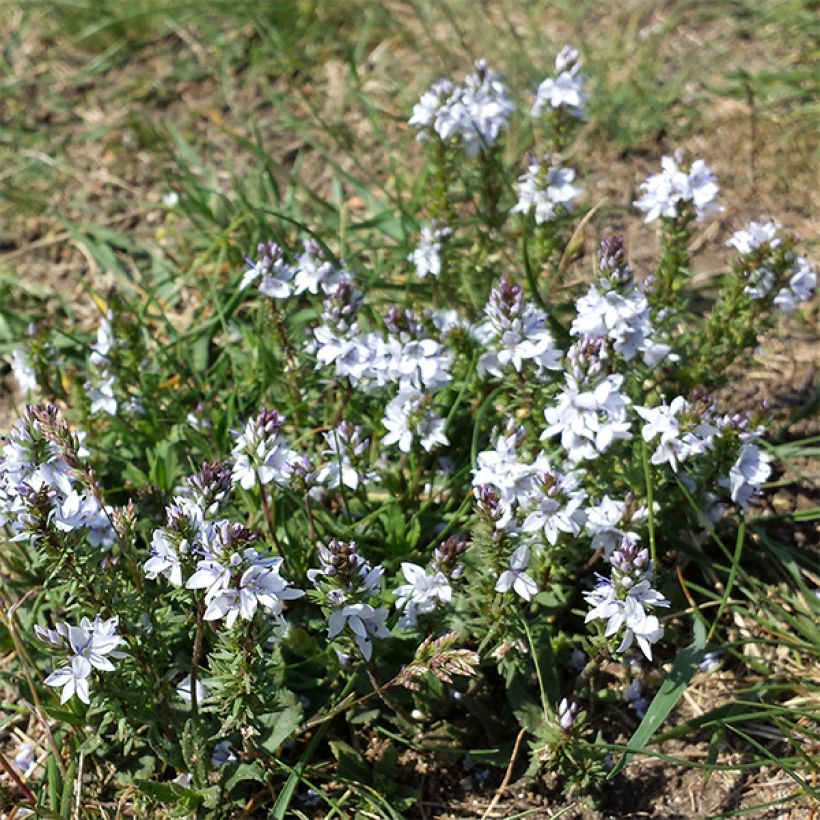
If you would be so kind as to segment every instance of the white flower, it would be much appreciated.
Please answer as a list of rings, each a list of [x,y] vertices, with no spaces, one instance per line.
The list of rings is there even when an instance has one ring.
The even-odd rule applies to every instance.
[[[23,743],[18,746],[17,751],[13,759],[15,765],[23,774],[27,774],[33,767],[36,761],[35,756],[35,746],[30,743]]]
[[[457,310],[453,309],[438,310],[434,308],[426,308],[423,314],[431,321],[433,325],[440,334],[442,338],[455,329],[459,328],[470,329],[469,323],[461,316]]]
[[[272,299],[287,299],[291,294],[291,281],[294,276],[294,269],[286,260],[281,248],[274,242],[268,242],[257,245],[258,260],[254,262],[248,260],[249,267],[245,274],[239,289],[244,289],[259,278],[258,290],[265,296]]]
[[[781,243],[778,233],[780,226],[774,221],[755,221],[750,222],[745,229],[735,232],[726,244],[744,255],[752,254],[766,244],[769,248],[777,248]]]
[[[716,202],[719,191],[716,176],[702,159],[692,161],[688,177],[691,199],[695,208],[696,215],[698,220],[703,220],[706,214],[710,212],[719,212],[723,210]]]
[[[561,370],[561,351],[555,345],[547,326],[547,316],[544,311],[524,301],[522,287],[512,284],[502,277],[497,287],[492,290],[484,310],[487,320],[475,329],[474,336],[487,350],[479,359],[477,368],[480,375],[489,373],[501,379],[510,366],[517,372],[521,372],[525,362],[531,362],[539,376],[544,369]]]
[[[497,528],[503,529],[512,523],[513,510],[517,505],[526,503],[534,492],[539,473],[549,470],[549,463],[543,455],[532,461],[522,459],[517,450],[519,431],[515,431],[498,437],[494,448],[480,452],[477,456],[472,485],[477,489],[489,486],[498,491],[506,513],[497,523]]]
[[[537,489],[527,498],[527,507],[535,506],[525,518],[521,527],[522,531],[527,533],[542,532],[548,543],[552,545],[556,544],[561,533],[578,536],[585,522],[585,516],[581,506],[586,497],[586,493],[578,488],[578,475],[565,476],[555,473],[549,473],[545,476],[553,482],[548,491],[544,491],[542,484],[536,484]]]
[[[498,74],[490,69],[482,59],[475,63],[476,71],[465,79],[464,87],[457,87],[447,80],[440,81],[424,94],[414,109],[409,123],[422,129],[418,139],[426,139],[432,130],[442,141],[458,138],[469,156],[475,156],[495,144],[502,131],[506,129],[509,118],[515,107],[506,87]]]
[[[11,367],[20,392],[24,394],[31,393],[36,393],[39,389],[35,371],[32,366],[28,353],[21,349],[13,349],[11,356]]]
[[[412,115],[408,122],[412,126],[422,129],[433,129],[437,120],[441,115],[442,109],[447,107],[447,102],[457,89],[449,79],[440,79],[429,90],[422,95],[418,103],[414,106]],[[426,137],[424,130],[418,136],[418,140]]]
[[[187,703],[192,703],[191,676],[189,673],[177,686],[176,691],[181,700]],[[197,704],[202,704],[209,694],[207,689],[202,682],[198,679],[196,685]]]
[[[525,573],[530,561],[530,552],[528,546],[522,545],[515,550],[509,561],[509,568],[501,573],[496,582],[495,591],[505,593],[512,589],[522,598],[529,602],[538,590],[535,581]]]
[[[437,277],[441,274],[441,258],[440,254],[442,246],[438,233],[430,226],[423,226],[419,243],[408,257],[409,261],[415,266],[417,277],[424,278],[429,275]]]
[[[265,558],[254,549],[248,548],[241,553],[235,552],[227,555],[227,549],[215,553],[215,558],[202,559],[197,566],[197,571],[187,580],[186,589],[206,589],[205,600],[207,606],[204,616],[204,620],[218,620],[225,618],[227,628],[231,628],[238,617],[248,620],[252,620],[260,604],[274,616],[282,613],[282,602],[299,598],[305,593],[301,590],[294,589],[279,574],[282,558]]]
[[[234,751],[230,740],[223,740],[215,745],[211,757],[211,765],[215,767],[222,767],[228,763],[237,762],[238,758]]]
[[[444,431],[446,424],[445,420],[436,414],[429,405],[429,400],[418,391],[411,388],[402,390],[395,398],[388,403],[382,422],[388,432],[382,441],[386,445],[397,444],[402,452],[409,453],[415,437],[426,452],[430,452],[438,445],[447,446],[449,441]]]
[[[243,430],[235,433],[236,441],[232,454],[234,461],[232,476],[234,483],[247,490],[253,488],[257,482],[264,485],[274,482],[280,485],[285,485],[289,479],[290,467],[296,456],[279,432],[284,419],[273,409],[263,408],[257,416],[247,421]]]
[[[412,627],[416,625],[418,614],[431,614],[438,606],[450,603],[452,591],[447,577],[440,571],[428,575],[424,568],[412,563],[403,562],[401,566],[402,572],[407,582],[393,590],[397,597],[396,608],[405,610],[399,625],[406,627]]]
[[[167,521],[166,526],[155,530],[152,535],[151,548],[151,555],[143,567],[146,577],[153,580],[162,575],[174,586],[182,586],[183,580],[181,559],[199,550],[205,551],[209,534],[204,521],[205,512],[193,499],[176,497],[173,504],[166,508]]]
[[[605,581],[584,596],[593,607],[584,618],[586,623],[596,619],[602,619],[607,621],[605,636],[610,637],[624,629],[624,634],[618,652],[625,652],[636,639],[644,655],[651,660],[652,656],[651,645],[659,640],[663,635],[664,630],[657,617],[648,613],[645,607],[652,606],[668,607],[670,602],[652,588],[648,580],[643,580],[631,588],[624,599],[619,598],[611,582]]]
[[[583,88],[586,79],[580,74],[580,57],[578,51],[566,45],[557,56],[555,62],[556,75],[546,79],[539,85],[531,114],[534,119],[541,116],[545,108],[564,109],[579,119],[584,119],[587,96]]]
[[[358,603],[342,607],[333,611],[329,619],[328,637],[333,638],[337,636],[347,627],[353,635],[355,641],[365,660],[369,661],[372,655],[372,649],[371,638],[383,639],[389,637],[390,633],[384,624],[389,612],[384,608],[375,608],[368,604]]]
[[[811,299],[816,288],[816,273],[811,269],[810,264],[805,257],[797,257],[793,269],[793,274],[790,279],[788,287],[780,289],[773,302],[785,312],[792,312],[797,309],[800,303]]]
[[[661,173],[649,177],[641,186],[644,195],[633,204],[646,214],[645,222],[651,222],[660,217],[674,219],[678,214],[678,205],[682,202],[691,202],[698,220],[703,220],[708,212],[723,210],[715,201],[719,192],[716,177],[703,160],[695,160],[687,173],[679,167],[683,156],[677,151],[674,157],[664,156],[661,161]]]
[[[625,537],[634,542],[639,541],[639,536],[634,532],[624,530],[624,518],[627,512],[627,502],[614,500],[605,494],[599,503],[586,508],[586,517],[585,530],[591,537],[591,549],[596,550],[603,550],[605,557],[609,558]],[[630,521],[640,521],[645,519],[648,513],[646,507],[641,507],[631,515]]]
[[[95,374],[94,380],[89,380],[84,384],[90,403],[90,412],[94,414],[102,412],[111,415],[117,414],[118,403],[114,392],[116,381],[114,376],[107,371],[103,371],[99,374]]]
[[[569,71],[574,73],[580,70],[581,65],[580,60],[580,54],[578,50],[566,43],[555,57],[555,68],[557,72]]]
[[[112,546],[116,537],[110,518],[113,513],[111,508],[103,508],[93,495],[82,495],[72,488],[62,499],[58,499],[55,504],[53,521],[56,528],[64,532],[86,529],[86,539],[92,547],[108,548]]]
[[[515,105],[498,73],[489,68],[484,60],[478,60],[475,65],[476,71],[466,77],[465,84],[458,102],[458,127],[468,156],[476,156],[478,152],[494,145],[500,135],[507,127],[509,118],[515,109]]]
[[[45,679],[44,683],[49,686],[62,687],[60,702],[63,704],[76,694],[83,703],[90,704],[90,699],[88,679],[92,671],[89,661],[84,657],[78,655],[71,659],[69,665],[56,670]]]
[[[89,358],[90,363],[104,369],[110,362],[110,354],[117,344],[117,341],[113,331],[113,312],[109,310],[101,319],[100,324],[98,328],[96,341],[91,346],[92,352]]]
[[[449,384],[452,379],[449,369],[452,362],[452,357],[439,342],[429,339],[411,340],[403,345],[398,366],[400,384],[401,388],[409,387],[419,389],[435,390]]]
[[[575,716],[577,712],[577,706],[574,702],[570,702],[564,697],[559,704],[558,710],[559,722],[560,727],[566,732],[570,729],[574,721]]]
[[[323,463],[316,474],[316,482],[333,489],[343,485],[355,491],[362,480],[369,476],[361,475],[351,460],[351,456],[358,460],[365,456],[369,447],[370,439],[361,437],[361,428],[342,422],[338,427],[322,434],[328,447],[321,455]]]
[[[88,618],[83,618],[79,626],[64,625],[60,634],[65,635],[74,654],[69,659],[68,665],[55,671],[46,678],[45,685],[62,687],[61,703],[65,703],[75,694],[86,704],[90,703],[88,679],[94,669],[105,671],[114,671],[114,666],[108,656],[115,658],[122,658],[126,655],[117,648],[125,641],[116,634],[118,618],[103,620],[98,615],[92,623]]]
[[[541,116],[545,108],[549,107],[555,109],[566,107],[569,112],[580,119],[585,116],[585,105],[588,97],[583,89],[584,81],[583,77],[564,72],[557,76],[545,79],[539,86],[536,93],[536,99],[531,111],[532,118],[537,118]]]
[[[682,397],[678,396],[668,405],[664,404],[653,408],[636,406],[635,411],[647,422],[642,428],[642,437],[647,443],[659,435],[660,440],[651,458],[652,464],[669,463],[673,470],[677,472],[679,463],[692,456],[700,455],[711,448],[717,429],[704,420],[693,428],[682,434],[678,416],[689,412],[691,405]]]
[[[327,259],[318,243],[314,240],[308,238],[303,245],[303,253],[298,257],[294,282],[294,293],[300,294],[306,291],[312,294],[317,294],[320,289],[326,294],[331,294],[335,292],[341,282],[351,282],[352,276],[349,271],[336,265],[332,260]]]
[[[655,331],[651,318],[651,309],[645,296],[631,284],[614,289],[606,279],[601,279],[598,286],[592,285],[584,296],[580,297],[576,304],[576,317],[571,324],[570,333],[575,336],[608,339],[612,341],[614,350],[623,356],[626,361],[630,361],[640,352],[646,365],[654,366],[667,357],[673,361],[678,357],[670,354],[670,347],[653,339]]]
[[[729,484],[732,500],[742,509],[746,509],[753,495],[760,491],[761,486],[767,481],[771,473],[770,457],[754,444],[746,441],[741,448],[737,459],[729,472]]]
[[[567,374],[565,389],[558,395],[556,406],[545,409],[544,413],[548,426],[541,436],[542,441],[560,433],[562,445],[566,451],[570,462],[575,463],[585,459],[593,459],[606,452],[614,441],[631,438],[630,425],[626,410],[630,401],[628,397],[620,392],[624,377],[619,374],[609,375],[591,389],[584,389],[571,374]]]
[[[527,214],[534,209],[535,223],[540,225],[551,220],[556,215],[556,209],[560,207],[566,212],[570,212],[574,206],[574,200],[582,193],[581,189],[572,184],[576,175],[573,169],[558,167],[546,167],[545,163],[533,160],[518,181],[518,200],[511,212]]]

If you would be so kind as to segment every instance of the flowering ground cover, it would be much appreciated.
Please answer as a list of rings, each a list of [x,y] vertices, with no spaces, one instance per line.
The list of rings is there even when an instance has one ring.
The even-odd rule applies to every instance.
[[[44,10],[35,3],[10,6],[5,95],[12,173],[2,180],[8,223],[0,325],[8,369],[8,421],[0,461],[2,641],[2,810],[9,816],[630,816],[763,816],[806,812],[816,799],[818,687],[816,504],[811,474],[817,439],[810,381],[816,277],[811,259],[811,112],[801,23],[809,8],[746,5],[687,9],[506,6],[467,20],[460,5],[356,4],[360,21],[341,8],[292,3],[269,10],[215,3],[205,8],[143,2],[127,12],[99,0]],[[739,55],[699,68],[704,53],[731,43]],[[734,99],[743,117],[720,119]],[[771,366],[784,349],[794,369]]]

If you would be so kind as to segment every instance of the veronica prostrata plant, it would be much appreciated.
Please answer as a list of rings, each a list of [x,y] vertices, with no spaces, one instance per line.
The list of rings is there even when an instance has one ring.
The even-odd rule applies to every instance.
[[[148,807],[165,802],[227,818],[247,804],[280,817],[318,785],[335,795],[329,757],[349,776],[378,738],[397,737],[415,747],[508,747],[520,725],[531,736],[529,776],[546,773],[565,789],[595,793],[610,765],[596,722],[596,672],[604,663],[664,665],[689,634],[685,597],[675,573],[691,559],[681,549],[682,533],[707,533],[738,521],[772,474],[764,440],[766,413],[730,414],[713,398],[730,365],[753,349],[778,310],[794,311],[813,294],[816,276],[791,237],[772,221],[754,221],[727,240],[734,257],[705,316],[689,299],[690,241],[701,222],[720,210],[718,181],[704,161],[675,152],[642,185],[636,209],[660,227],[661,253],[654,270],[633,271],[619,235],[605,236],[595,256],[596,275],[567,301],[552,288],[573,232],[586,213],[582,157],[572,154],[572,139],[587,119],[581,55],[567,46],[534,94],[529,123],[542,151],[509,161],[504,139],[526,116],[499,74],[480,60],[461,86],[442,79],[424,93],[411,115],[433,184],[408,230],[419,243],[388,248],[396,287],[369,287],[367,248],[338,259],[333,238],[277,222],[234,251],[224,332],[205,340],[165,339],[162,325],[114,291],[102,297],[99,327],[84,347],[51,346],[47,329],[38,326],[11,357],[21,393],[31,402],[5,438],[0,466],[4,623],[16,650],[7,681],[50,726],[44,807],[76,754],[95,760],[85,798],[112,802],[128,788]],[[385,797],[395,809],[413,804],[406,783]],[[382,771],[398,777],[394,753]]]

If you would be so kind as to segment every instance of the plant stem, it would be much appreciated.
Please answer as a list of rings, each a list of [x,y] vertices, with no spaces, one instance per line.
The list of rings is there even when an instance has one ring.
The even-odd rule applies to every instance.
[[[641,437],[641,456],[645,481],[648,512],[648,523],[650,543],[650,555],[653,567],[657,572],[657,560],[654,519],[653,486],[651,474],[651,470],[648,458],[646,442]]]
[[[202,602],[197,602],[196,630],[192,653],[190,680],[191,704],[192,716],[195,721],[199,721],[199,709],[197,688],[198,676],[198,670],[201,656],[204,633],[204,608]]]

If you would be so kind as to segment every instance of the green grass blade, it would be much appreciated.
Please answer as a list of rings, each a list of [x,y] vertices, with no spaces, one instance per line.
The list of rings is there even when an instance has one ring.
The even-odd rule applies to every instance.
[[[702,621],[695,619],[694,624],[694,639],[690,645],[681,649],[676,656],[671,672],[664,681],[649,707],[643,719],[628,743],[628,749],[609,773],[608,780],[614,778],[630,760],[633,753],[638,752],[645,747],[681,698],[704,655],[706,643],[706,631]]]

